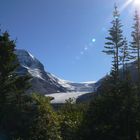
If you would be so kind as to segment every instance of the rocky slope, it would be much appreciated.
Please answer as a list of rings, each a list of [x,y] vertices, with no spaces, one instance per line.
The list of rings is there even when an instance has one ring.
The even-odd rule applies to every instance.
[[[28,52],[24,50],[16,50],[16,52],[15,52],[18,58],[20,64],[20,68],[18,69],[18,73],[21,74],[30,74],[31,78],[32,76],[31,81],[32,86],[31,89],[27,92],[36,92],[42,94],[47,94],[65,92],[92,92],[96,89],[95,84],[94,82],[78,83],[71,82],[64,80],[61,79],[50,73],[45,71],[43,64],[38,60],[31,54]]]

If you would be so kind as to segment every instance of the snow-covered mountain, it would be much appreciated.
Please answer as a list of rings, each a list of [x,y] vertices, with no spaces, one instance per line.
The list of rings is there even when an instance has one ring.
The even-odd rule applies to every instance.
[[[77,83],[64,80],[46,71],[45,70],[43,64],[31,54],[28,52],[24,50],[16,50],[16,52],[15,52],[18,58],[20,65],[20,66],[18,69],[18,73],[22,75],[29,74],[31,77],[31,84],[32,86],[28,92],[30,93],[34,92],[42,94],[47,96],[47,94],[51,94],[51,96],[55,98],[52,102],[57,103],[63,103],[66,99],[71,98],[76,98],[78,102],[89,100],[91,99],[93,95],[89,94],[85,94],[87,93],[91,93],[95,91],[101,86],[103,81],[105,80],[106,76],[96,82],[93,81],[89,82]],[[138,80],[137,71],[136,61],[128,64],[128,70],[129,70],[133,81],[135,82]],[[120,76],[122,72],[122,69],[120,69]]]
[[[68,81],[61,79],[50,73],[45,71],[43,64],[38,60],[31,54],[28,52],[24,50],[16,50],[16,52],[15,52],[18,58],[20,65],[19,70],[18,68],[18,73],[21,74],[30,74],[31,78],[31,84],[32,86],[28,92],[36,92],[42,94],[48,94],[66,92],[92,92],[96,89],[95,84],[96,86],[95,82],[94,82],[76,83]]]

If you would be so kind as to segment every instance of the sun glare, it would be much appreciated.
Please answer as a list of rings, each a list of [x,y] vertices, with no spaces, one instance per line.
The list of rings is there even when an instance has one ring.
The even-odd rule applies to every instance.
[[[134,0],[134,4],[137,5],[139,5],[140,7],[140,0]]]
[[[122,11],[130,5],[133,5],[135,8],[140,9],[140,0],[126,0],[126,1],[122,6],[120,11],[122,12]]]

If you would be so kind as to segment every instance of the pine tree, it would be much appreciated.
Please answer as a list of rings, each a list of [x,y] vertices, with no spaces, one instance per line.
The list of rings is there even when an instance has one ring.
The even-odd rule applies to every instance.
[[[27,76],[20,76],[16,74],[17,69],[19,65],[17,57],[15,54],[15,50],[16,44],[15,46],[15,41],[10,39],[8,32],[5,32],[0,34],[0,131],[6,133],[7,136],[11,137],[18,134],[20,130],[20,128],[23,128],[22,119],[21,119],[23,115],[21,115],[25,110],[24,111],[25,106],[28,102],[30,97],[28,96],[27,95],[25,92],[29,86],[29,77]]]
[[[130,50],[128,46],[128,44],[126,38],[124,38],[124,44],[120,49],[120,60],[122,67],[122,73],[123,79],[126,78],[126,74],[127,72],[126,73],[127,69],[127,64],[130,60],[131,56],[130,55]]]
[[[137,60],[136,64],[137,66],[138,77],[138,81],[139,85],[137,86],[140,86],[140,19],[139,15],[137,11],[135,11],[134,23],[133,28],[132,37],[133,41],[131,42],[132,58],[133,60]]]
[[[109,77],[103,84],[102,87],[101,91],[99,93],[93,100],[90,104],[87,112],[84,119],[83,120],[83,130],[81,130],[83,140],[87,139],[90,140],[94,139],[95,140],[113,140],[111,139],[118,140],[129,140],[136,139],[136,133],[139,128],[138,129],[139,123],[139,115],[138,117],[139,112],[138,105],[139,105],[135,90],[134,91],[133,85],[131,81],[131,79],[120,81],[120,83],[118,86],[120,91],[117,95],[116,92],[115,86],[112,86],[112,80],[111,82]]]
[[[4,32],[1,36],[0,34],[0,106],[3,106],[4,103],[6,103],[6,94],[12,90],[13,79],[15,75],[14,72],[14,71],[16,68],[18,64],[16,60],[16,55],[14,54],[15,46],[15,42],[10,40],[8,32]]]
[[[109,31],[109,37],[107,37],[105,38],[109,41],[105,43],[105,49],[106,50],[102,51],[108,55],[111,55],[113,59],[112,64],[113,68],[112,66],[112,75],[113,75],[115,80],[118,80],[119,76],[119,67],[120,63],[119,58],[119,51],[122,46],[123,46],[123,44],[124,40],[123,42],[122,28],[121,30],[122,26],[121,22],[119,18],[120,16],[117,6],[115,5],[114,11],[113,14],[114,19],[113,20],[111,23],[112,23],[112,26]]]
[[[123,39],[123,37],[121,27],[122,27],[119,18],[119,14],[116,6],[115,6],[113,25],[113,27],[109,30],[109,34],[110,36],[106,38],[108,41],[105,46],[106,51],[104,51],[107,55],[111,55],[113,59],[113,67],[111,75],[105,78],[97,94],[91,103],[90,102],[89,108],[85,116],[83,123],[84,128],[81,132],[83,135],[82,139],[85,140],[85,139],[92,140],[92,139],[99,140],[127,140],[138,139],[139,135],[140,126],[139,123],[139,98],[137,98],[137,93],[134,85],[129,74],[126,70],[127,64],[130,59],[129,47],[128,47],[126,39]],[[123,75],[126,75],[126,78],[122,80],[119,77],[119,65],[123,65]],[[137,52],[136,54],[138,55],[138,48],[133,50]]]

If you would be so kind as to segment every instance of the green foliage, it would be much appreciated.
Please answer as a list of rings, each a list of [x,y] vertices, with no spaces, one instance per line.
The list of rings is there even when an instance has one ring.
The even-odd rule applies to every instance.
[[[126,39],[123,39],[122,31],[121,29],[122,25],[120,24],[119,15],[116,6],[115,8],[114,14],[113,27],[109,31],[110,36],[106,38],[108,41],[105,46],[104,52],[108,55],[112,55],[113,60],[112,62],[113,68],[112,68],[110,76],[107,76],[101,86],[98,90],[97,95],[90,104],[87,113],[85,114],[81,128],[81,139],[86,140],[84,139],[93,140],[91,139],[98,140],[113,140],[111,139],[118,140],[139,140],[140,136],[140,100],[139,91],[140,85],[136,85],[131,81],[131,77],[129,72],[127,69],[127,63],[134,58],[138,58],[138,71],[140,71],[139,61],[140,31],[139,17],[137,12],[135,16],[135,21],[134,30],[132,33],[133,41],[131,45],[133,52],[131,52],[127,43]],[[119,65],[123,65],[123,76],[122,78],[119,72]]]
[[[107,88],[111,89],[106,91],[102,89],[102,94],[96,97],[91,103],[88,110],[86,115],[85,116],[83,124],[83,129],[82,133],[85,134],[81,137],[84,139],[88,139],[89,140],[94,138],[96,140],[113,140],[111,139],[120,140],[129,140],[136,139],[136,133],[138,129],[137,127],[139,118],[137,118],[137,115],[139,111],[138,106],[139,106],[139,102],[137,96],[137,95],[131,83],[131,82],[124,81],[120,81],[119,85],[118,86],[120,90],[119,91],[114,87],[112,87],[112,83],[110,83],[110,81],[104,85],[105,89]]]
[[[51,140],[61,140],[60,131],[59,119],[56,113],[55,113],[50,105],[50,101],[49,98],[40,95],[34,94],[33,95],[34,104],[35,110],[35,114],[36,115],[32,116],[32,121],[33,119],[30,130],[30,134],[29,139],[32,140],[46,140],[44,139]]]
[[[140,94],[139,90],[140,92],[140,17],[137,11],[135,13],[134,21],[133,30],[131,35],[132,35],[131,50],[132,61],[133,60],[137,60],[136,65],[137,70],[138,74],[138,82],[137,87],[138,85],[138,90],[139,94]]]
[[[119,56],[120,58],[122,69],[122,78],[125,79],[126,77],[126,75],[127,71],[126,73],[128,66],[127,67],[128,61],[129,63],[132,57],[130,53],[130,49],[127,42],[126,38],[124,38],[124,46],[120,48],[120,51],[121,55]]]
[[[50,98],[45,97],[40,95],[34,94],[31,96],[26,94],[27,90],[30,86],[28,82],[30,78],[29,76],[17,75],[16,71],[19,65],[18,61],[14,52],[15,50],[15,42],[10,40],[9,34],[6,32],[0,35],[0,66],[1,64],[0,71],[0,129],[1,135],[7,136],[9,140],[10,139],[37,140],[61,140],[63,136],[63,139],[72,139],[75,135],[80,123],[82,118],[82,114],[74,104],[72,106],[70,101],[65,105],[68,107],[68,111],[62,108],[63,112],[58,115],[52,108],[50,104]],[[63,133],[64,127],[67,134]],[[62,137],[61,136],[61,130],[62,132]]]
[[[29,86],[28,82],[29,78],[28,76],[18,76],[16,73],[16,71],[19,65],[17,58],[14,52],[15,50],[15,41],[11,40],[9,35],[8,32],[4,32],[3,34],[0,34],[0,131],[4,133],[11,138],[12,137],[14,137],[20,135],[24,125],[23,124],[25,118],[21,117],[26,115],[27,114],[23,115],[25,110],[24,108],[28,102],[29,97],[25,94],[25,91]]]
[[[115,6],[113,14],[114,18],[112,22],[110,23],[112,23],[112,27],[109,30],[109,35],[110,36],[106,37],[107,42],[106,42],[104,47],[105,49],[106,50],[102,51],[108,55],[111,55],[113,60],[112,61],[112,70],[114,74],[116,80],[118,79],[119,75],[119,67],[120,63],[119,54],[119,50],[122,46],[123,48],[124,43],[123,38],[121,21],[120,22],[119,16],[120,16],[118,11],[117,6]]]
[[[62,108],[54,111],[50,103],[51,98],[45,97],[37,94],[27,95],[26,90],[31,86],[28,82],[30,78],[29,76],[17,75],[16,71],[19,65],[18,61],[14,53],[15,49],[15,41],[11,40],[9,34],[6,32],[0,35],[0,138],[4,137],[10,140],[80,140],[139,140],[140,138],[140,84],[135,85],[131,80],[131,76],[127,68],[127,63],[132,60],[138,59],[137,64],[139,79],[139,84],[140,82],[140,25],[138,12],[136,12],[134,20],[135,21],[132,34],[133,41],[131,43],[131,53],[127,41],[127,40],[123,38],[122,29],[119,12],[116,6],[113,14],[114,18],[112,22],[112,26],[109,31],[109,37],[106,38],[105,49],[103,52],[112,56],[112,69],[110,75],[105,78],[101,86],[91,102],[88,104],[76,104],[73,99],[67,100],[66,104],[62,105]],[[123,67],[123,77],[122,79],[119,70],[121,64]]]
[[[134,21],[133,30],[131,35],[133,40],[132,40],[131,44],[132,56],[134,57],[131,57],[135,60],[139,57],[140,45],[140,19],[139,15],[137,11],[135,11]]]
[[[12,87],[14,83],[15,72],[14,74],[14,72],[17,67],[18,64],[16,59],[16,55],[14,53],[15,48],[15,44],[13,40],[11,41],[9,37],[9,34],[6,32],[1,35],[0,36],[0,106],[2,107],[6,102],[6,94],[12,91]]]
[[[61,109],[59,113],[59,114],[61,118],[61,132],[63,140],[78,140],[79,138],[79,129],[81,125],[81,123],[83,119],[83,115],[86,111],[85,110],[87,109],[87,105],[85,104],[77,104],[73,103],[73,100],[71,99],[69,99],[66,103]]]

